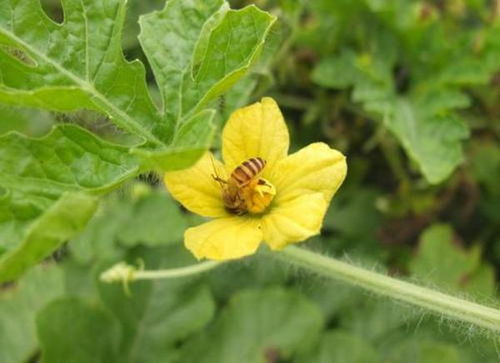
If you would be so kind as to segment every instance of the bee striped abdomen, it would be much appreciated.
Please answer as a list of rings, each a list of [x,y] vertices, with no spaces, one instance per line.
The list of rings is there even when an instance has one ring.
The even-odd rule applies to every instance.
[[[251,180],[263,170],[266,164],[265,160],[259,157],[256,157],[248,159],[235,168],[230,177],[236,181],[238,185],[244,185],[251,181]]]

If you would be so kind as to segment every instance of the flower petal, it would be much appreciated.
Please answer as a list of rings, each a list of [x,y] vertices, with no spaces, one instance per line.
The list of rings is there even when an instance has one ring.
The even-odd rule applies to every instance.
[[[222,140],[223,140],[222,151],[224,161],[229,172],[244,161],[252,157],[262,157],[267,163],[263,173],[264,177],[271,170],[276,162],[287,156],[289,145],[289,137],[288,130],[280,110],[275,101],[271,98],[263,98],[261,101],[235,111],[230,117],[223,131]]]
[[[295,198],[301,195],[313,193],[322,193],[327,203],[329,203],[332,197],[344,180],[347,172],[347,167],[345,156],[337,150],[332,149],[327,145],[323,143],[313,143],[282,160],[275,167],[272,174],[269,179],[275,186],[277,193],[275,199],[275,203],[279,205],[284,202]]]
[[[264,239],[267,244],[273,249],[280,249],[291,243],[299,242],[319,233],[322,225],[322,223],[328,204],[321,193],[307,194],[294,199],[272,209],[269,214],[265,215],[263,219]]]
[[[240,217],[228,217],[214,220],[186,230],[185,235],[185,245],[198,259],[205,258],[216,260],[225,260],[238,258],[252,254],[256,251],[263,238],[263,234],[259,219]]]
[[[205,217],[221,217],[227,215],[222,200],[220,185],[214,180],[213,175],[217,173],[222,178],[226,178],[224,166],[217,160],[213,156],[210,152],[206,152],[198,162],[188,169],[166,173],[164,177],[165,184],[172,196],[190,211]]]

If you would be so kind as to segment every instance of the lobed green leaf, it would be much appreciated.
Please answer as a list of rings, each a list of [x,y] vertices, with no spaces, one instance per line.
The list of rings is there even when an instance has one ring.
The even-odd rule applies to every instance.
[[[317,64],[312,74],[312,81],[324,87],[338,89],[352,88],[351,98],[382,123],[395,136],[411,159],[415,161],[424,177],[433,185],[444,181],[463,160],[462,142],[469,137],[469,130],[457,111],[470,106],[470,101],[464,90],[468,86],[486,84],[500,67],[497,44],[493,44],[489,38],[497,35],[494,27],[483,26],[480,30],[460,33],[460,37],[455,40],[455,34],[447,28],[444,21],[433,23],[433,19],[426,23],[417,14],[417,6],[392,3],[369,2],[354,11],[353,16],[363,20],[363,29],[368,32],[365,41],[360,43],[356,37],[350,42],[351,36],[344,34],[345,39],[340,39],[343,43],[336,52],[325,57]],[[479,47],[473,48],[474,38],[484,37],[488,39]],[[376,32],[372,30],[373,22],[379,24]],[[337,5],[330,5],[332,13]]]
[[[54,266],[39,266],[29,272],[14,286],[9,287],[0,291],[0,362],[25,362],[29,360],[37,350],[38,346],[36,335],[35,317],[37,312],[45,305],[54,299],[63,295],[64,291],[64,278],[62,270]]]
[[[49,304],[37,315],[36,324],[41,347],[42,362],[64,362],[85,363],[93,361],[106,362],[115,362],[118,354],[118,349],[120,330],[118,323],[110,313],[95,303],[72,297],[64,297]],[[99,336],[98,340],[93,338]]]
[[[0,137],[0,187],[3,192],[0,196],[0,249],[6,252],[0,254],[0,281],[15,278],[32,264],[45,257],[61,244],[81,230],[94,212],[97,202],[95,195],[111,189],[137,173],[138,169],[136,158],[127,153],[125,147],[106,142],[75,125],[62,125],[53,129],[51,133],[42,138],[34,139],[15,133],[11,133]]]
[[[141,195],[130,198],[107,198],[83,232],[74,239],[69,247],[75,260],[81,263],[87,263],[99,258],[106,260],[115,258],[117,245],[131,247],[142,245],[152,247],[166,245],[179,244],[182,240],[187,224],[186,216],[181,211],[178,205],[166,192],[152,191],[145,185],[137,184],[132,191],[132,195],[141,193]]]
[[[275,356],[286,358],[297,352],[308,348],[316,338],[322,326],[321,316],[316,306],[301,296],[286,290],[276,288],[272,289],[242,291],[235,295],[214,324],[200,336],[187,343],[183,350],[181,361],[190,362],[261,362],[267,358]]]
[[[480,250],[477,245],[469,250],[466,250],[454,244],[453,237],[453,231],[450,226],[446,225],[435,224],[426,229],[422,234],[417,255],[412,261],[410,265],[410,271],[418,277],[423,278],[445,288],[452,288],[485,297],[494,296],[495,288],[494,268],[487,264],[480,261]]]
[[[48,256],[58,247],[83,229],[95,210],[97,202],[95,198],[83,193],[64,193],[61,197],[50,206],[40,217],[35,219],[28,227],[24,229],[17,243],[5,252],[0,255],[0,282],[3,282],[15,279],[33,265],[42,259]]]
[[[215,306],[210,290],[197,279],[175,279],[136,283],[131,288],[131,296],[126,295],[121,285],[99,285],[100,298],[105,305],[119,322],[123,332],[120,342],[120,354],[117,361],[122,362],[169,362],[174,361],[176,343],[201,330],[213,317]],[[139,254],[148,268],[174,268],[194,263],[193,258],[182,248],[172,246],[168,248],[150,250]]]
[[[229,10],[225,1],[169,0],[164,10],[141,17],[141,43],[153,69],[162,97],[163,106],[160,110],[153,102],[146,84],[144,66],[137,60],[130,62],[123,55],[121,43],[122,32],[126,11],[126,0],[92,1],[68,0],[64,2],[64,21],[58,24],[48,17],[37,0],[7,0],[0,3],[0,102],[13,106],[33,107],[62,112],[83,109],[95,110],[107,116],[111,122],[138,140],[132,147],[112,144],[74,125],[59,125],[44,139],[30,139],[17,134],[10,134],[0,139],[0,254],[0,280],[14,277],[81,229],[90,216],[96,199],[81,193],[97,194],[109,191],[143,171],[157,169],[164,171],[181,169],[192,165],[209,147],[214,134],[213,111],[207,108],[210,102],[227,90],[246,73],[258,56],[275,18],[253,6],[238,10]],[[61,213],[61,220],[74,220],[74,229],[58,225],[49,238],[43,237],[42,226],[57,217],[54,213]],[[83,204],[80,211],[63,208],[73,198]],[[24,265],[14,272],[13,265]],[[30,257],[22,258],[29,251]]]
[[[339,362],[362,363],[375,363],[382,362],[380,355],[369,342],[355,335],[345,331],[334,330],[334,331],[327,332],[323,335],[319,346],[315,352],[300,357],[297,361],[300,363],[320,363]]]

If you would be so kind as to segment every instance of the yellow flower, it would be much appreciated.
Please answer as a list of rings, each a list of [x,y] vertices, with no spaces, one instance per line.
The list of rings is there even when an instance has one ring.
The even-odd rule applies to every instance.
[[[325,213],[332,197],[345,178],[347,167],[344,155],[323,143],[314,143],[288,156],[289,134],[281,112],[273,99],[263,97],[262,101],[235,111],[227,122],[222,135],[222,153],[224,165],[208,152],[191,168],[165,174],[165,183],[172,196],[192,212],[215,219],[185,231],[185,245],[198,259],[205,258],[216,260],[234,259],[253,254],[263,240],[273,249],[280,249],[291,243],[299,242],[319,233]],[[262,165],[265,161],[265,167],[256,175]],[[252,165],[242,164],[250,159]]]

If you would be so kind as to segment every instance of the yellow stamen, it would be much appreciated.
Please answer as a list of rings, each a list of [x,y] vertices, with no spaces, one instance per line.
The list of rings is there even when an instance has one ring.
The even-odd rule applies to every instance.
[[[275,187],[268,181],[262,178],[252,181],[243,191],[243,196],[245,203],[247,209],[249,213],[256,214],[261,213],[265,211],[272,201],[276,193]]]

